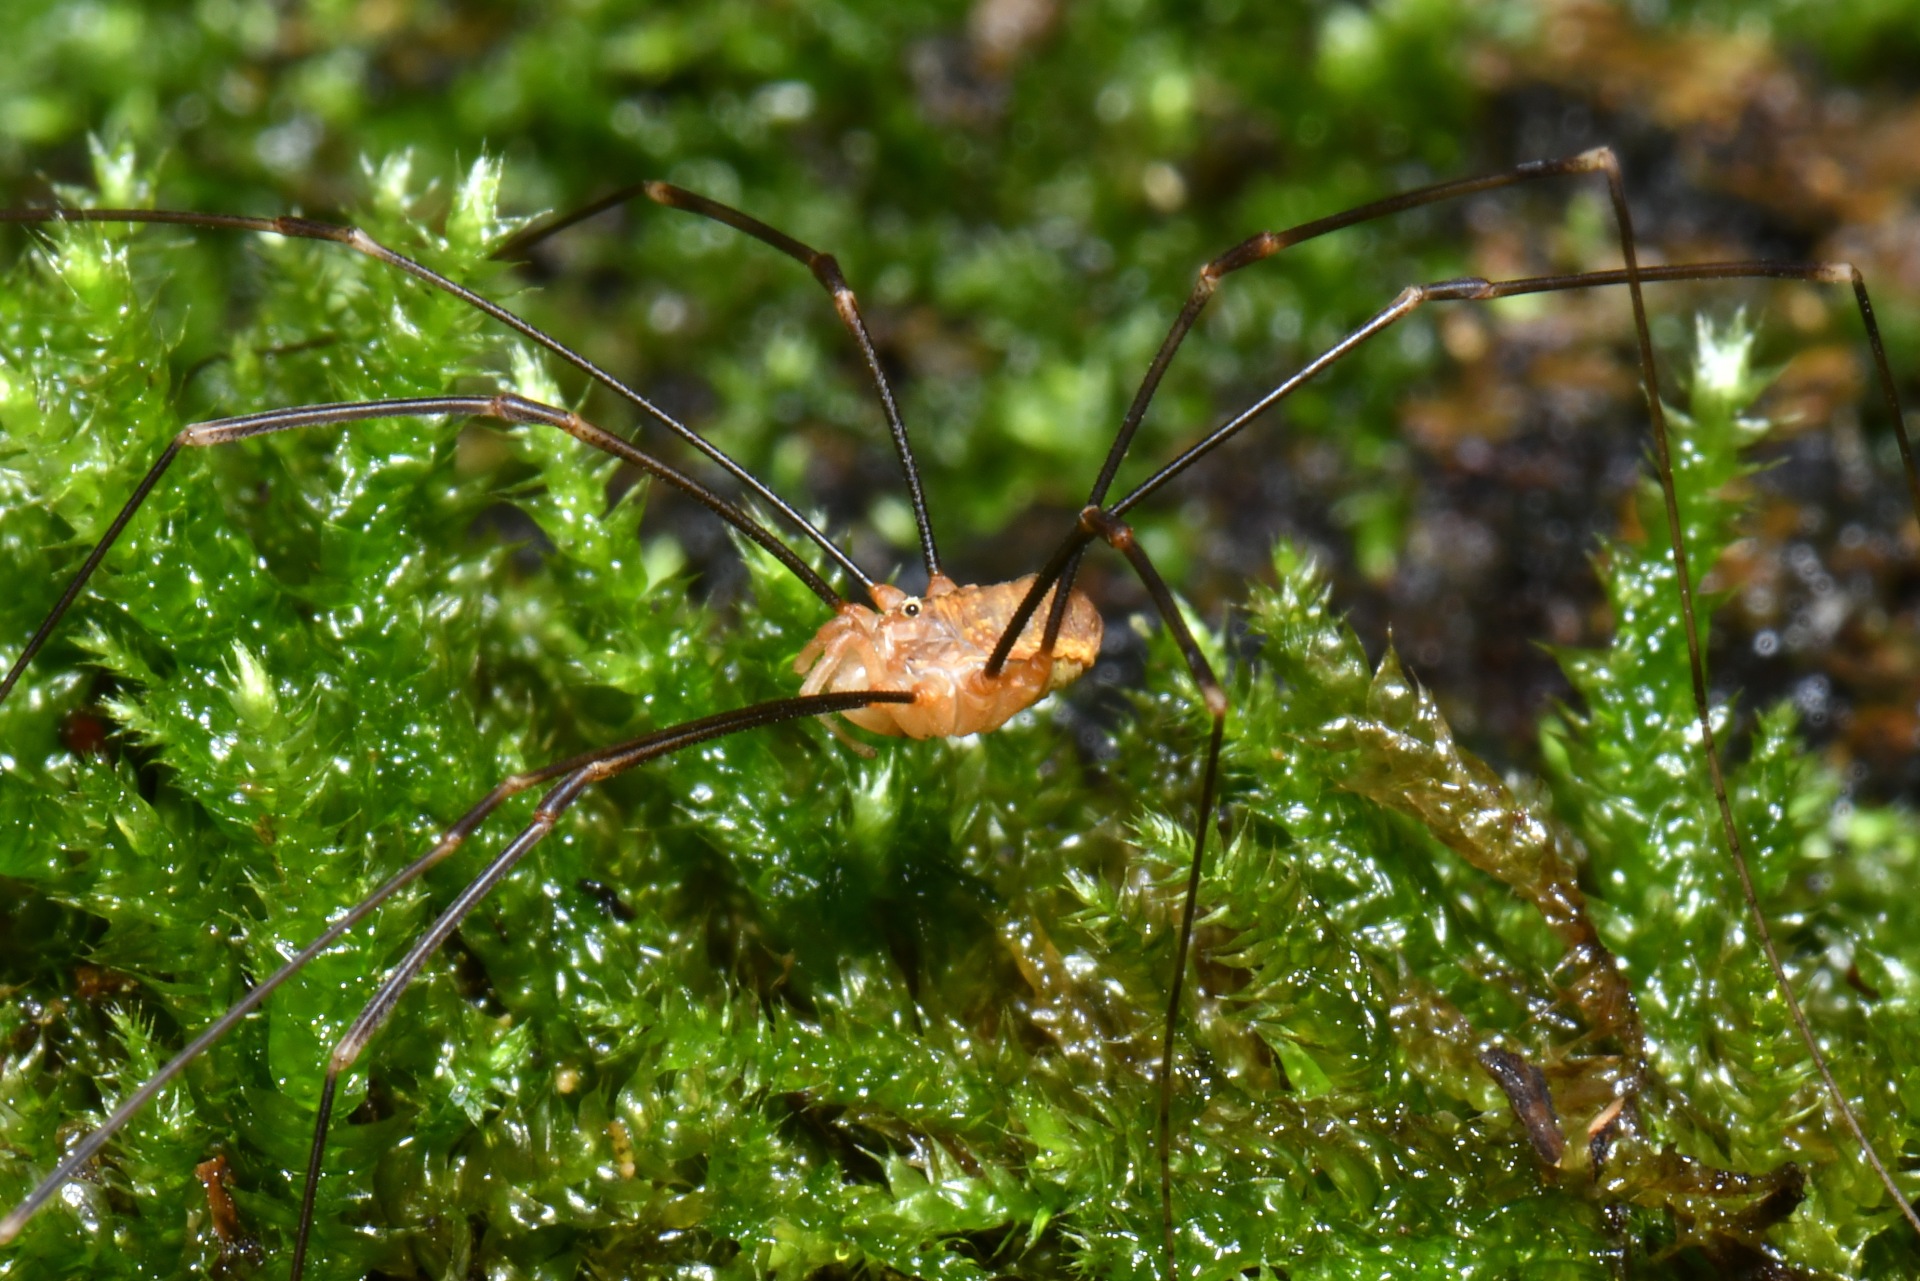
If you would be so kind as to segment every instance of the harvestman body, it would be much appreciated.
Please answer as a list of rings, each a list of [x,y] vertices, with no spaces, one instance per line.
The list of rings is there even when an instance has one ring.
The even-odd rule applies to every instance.
[[[995,645],[1034,582],[1034,576],[991,586],[961,586],[937,574],[921,598],[881,583],[872,592],[880,613],[854,604],[824,626],[795,660],[795,670],[806,677],[802,695],[902,688],[915,694],[912,704],[881,704],[840,713],[850,723],[876,733],[914,738],[951,737],[989,731],[1086,672],[1098,657],[1103,623],[1089,598],[1073,591],[1063,628],[1049,649],[1030,623],[1012,646],[997,677],[986,671]]]
[[[432,954],[588,787],[657,757],[739,731],[805,716],[838,715],[871,732],[919,739],[990,731],[1086,671],[1099,653],[1101,620],[1090,600],[1072,586],[1081,555],[1097,539],[1120,551],[1138,574],[1179,647],[1211,715],[1158,1072],[1157,1157],[1166,1275],[1178,1277],[1170,1167],[1172,1068],[1198,888],[1215,801],[1228,699],[1124,515],[1323,369],[1426,304],[1625,285],[1629,289],[1688,641],[1700,736],[1728,844],[1762,948],[1833,1103],[1904,1216],[1920,1233],[1920,1221],[1852,1116],[1789,987],[1756,898],[1721,775],[1694,618],[1692,590],[1641,288],[1645,282],[1760,277],[1852,286],[1918,507],[1920,491],[1893,382],[1863,281],[1845,265],[1756,262],[1640,267],[1616,158],[1604,149],[1414,190],[1284,231],[1260,233],[1208,263],[1148,370],[1078,519],[1037,574],[1002,584],[963,587],[942,572],[907,435],[855,299],[834,259],[737,210],[660,182],[641,183],[508,241],[503,257],[591,215],[640,196],[722,222],[795,258],[824,286],[865,361],[889,424],[916,519],[930,587],[918,598],[869,577],[833,541],[723,452],[613,376],[512,313],[352,228],[295,217],[262,218],[177,211],[41,208],[0,211],[0,222],[153,222],[278,234],[342,244],[466,302],[601,383],[706,456],[820,549],[866,593],[873,607],[849,602],[753,515],[661,460],[569,411],[513,394],[429,397],[274,409],[188,427],[165,449],[102,536],[0,684],[4,701],[118,536],[181,451],[302,427],[421,415],[465,415],[556,428],[685,492],[774,556],[834,612],[795,660],[804,681],[799,696],[718,713],[506,779],[449,829],[433,848],[395,875],[254,988],[79,1142],[0,1226],[3,1244],[131,1118],[192,1060],[393,894],[449,855],[509,796],[546,786],[533,820],[442,913],[385,980],[330,1056],[318,1113],[292,1255],[292,1276],[303,1271],[336,1086]],[[1502,281],[1468,278],[1408,287],[1367,322],[1116,501],[1107,494],[1165,370],[1223,277],[1319,235],[1405,210],[1536,180],[1586,174],[1605,178],[1618,226],[1622,269]]]

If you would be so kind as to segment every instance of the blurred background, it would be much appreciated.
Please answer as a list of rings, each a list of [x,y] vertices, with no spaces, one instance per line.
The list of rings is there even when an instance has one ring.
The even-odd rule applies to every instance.
[[[212,211],[351,216],[367,194],[366,164],[405,150],[445,191],[479,155],[503,157],[507,209],[565,210],[639,178],[663,177],[742,208],[838,256],[860,298],[922,454],[936,530],[956,577],[997,579],[1032,569],[1073,518],[1127,402],[1203,261],[1242,240],[1411,186],[1609,144],[1620,151],[1647,260],[1848,259],[1867,274],[1908,404],[1920,403],[1920,5],[1915,0],[1320,4],[1206,0],[975,0],[971,3],[543,3],[12,0],[0,62],[0,202],[36,204],[93,181],[89,139],[131,145],[160,171],[159,204]],[[1436,307],[1385,336],[1138,510],[1138,525],[1173,583],[1218,626],[1279,535],[1305,540],[1334,571],[1338,596],[1376,652],[1390,635],[1466,737],[1498,761],[1526,763],[1538,713],[1565,689],[1542,645],[1596,644],[1610,629],[1588,565],[1602,535],[1618,535],[1647,445],[1624,296],[1615,292]],[[1755,705],[1790,696],[1865,795],[1920,788],[1915,537],[1850,297],[1828,287],[1715,285],[1652,290],[1667,398],[1681,404],[1695,312],[1747,313],[1780,376],[1764,410],[1781,420],[1753,541],[1719,569],[1715,681]],[[873,396],[823,294],[796,264],[727,230],[651,205],[608,214],[542,246],[533,263],[478,283],[717,438],[787,496],[823,511],[868,568],[917,581],[911,523]],[[1173,367],[1121,483],[1264,391],[1415,281],[1615,267],[1619,253],[1600,185],[1591,179],[1532,185],[1394,218],[1311,243],[1228,279]],[[235,412],[213,379],[185,379],[249,302],[245,245],[211,234],[228,267],[182,281],[176,378],[193,413]],[[715,523],[658,494],[647,516],[653,537],[677,539],[708,593],[734,592],[739,572]],[[1123,566],[1096,556],[1084,579],[1114,617],[1146,606]],[[1115,627],[1104,680],[1123,683],[1140,657],[1129,629]],[[610,426],[628,422],[608,397],[584,402]]]

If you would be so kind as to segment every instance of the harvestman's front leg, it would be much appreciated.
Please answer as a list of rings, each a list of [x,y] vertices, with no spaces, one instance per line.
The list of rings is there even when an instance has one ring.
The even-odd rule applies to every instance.
[[[1899,443],[1916,512],[1920,516],[1920,480],[1884,348],[1861,274],[1846,264],[1711,264],[1666,270],[1641,267],[1622,173],[1616,153],[1603,145],[1570,158],[1525,164],[1501,173],[1417,188],[1280,232],[1262,232],[1206,264],[1142,382],[1087,502],[1101,505],[1161,378],[1221,278],[1302,241],[1404,210],[1547,177],[1598,172],[1606,177],[1624,270],[1506,283],[1506,291],[1462,295],[1480,299],[1620,282],[1631,295],[1638,352],[1683,619],[1696,721],[1727,852],[1734,867],[1756,936],[1798,1034],[1847,1130],[1908,1224],[1920,1234],[1920,1214],[1899,1187],[1838,1084],[1795,994],[1761,907],[1741,835],[1733,815],[1713,726],[1694,601],[1693,577],[1678,509],[1667,422],[1661,399],[1642,287],[1647,280],[1766,276],[1852,284]],[[1062,584],[1043,631],[1043,646],[1058,634],[1081,549],[1065,545],[1051,576],[1043,572],[1008,628],[1007,639],[1019,634],[1039,597],[1057,578]],[[1224,439],[1298,382],[1291,383],[1190,450],[1109,509],[1117,516]]]
[[[740,509],[668,465],[575,414],[510,392],[489,396],[453,396],[342,403],[271,410],[191,425],[176,435],[145,474],[0,683],[0,703],[6,699],[35,655],[40,651],[110,549],[183,449],[208,447],[299,428],[411,416],[466,415],[517,424],[539,424],[557,427],[583,442],[630,463],[688,493],[778,559],[828,605],[837,608],[845,603],[805,562]]]
[[[1624,211],[1619,163],[1611,148],[1603,146],[1569,157],[1522,163],[1507,171],[1451,180],[1405,191],[1282,230],[1259,232],[1202,265],[1190,293],[1151,362],[1115,436],[1108,455],[1086,501],[1089,506],[1102,505],[1169,365],[1223,279],[1291,248],[1337,231],[1398,214],[1412,209],[1548,179],[1604,172],[1618,209]],[[1067,591],[1060,592],[1049,614],[1043,635],[1048,644],[1059,633]],[[1078,551],[1066,561],[1060,577],[1069,590],[1077,576]],[[1629,231],[1622,246],[1631,268],[1634,257]]]

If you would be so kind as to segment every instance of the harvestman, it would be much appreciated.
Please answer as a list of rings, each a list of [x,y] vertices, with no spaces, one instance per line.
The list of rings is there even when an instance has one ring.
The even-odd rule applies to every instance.
[[[1172,1076],[1178,1022],[1229,701],[1152,561],[1123,518],[1128,512],[1317,374],[1430,301],[1475,301],[1622,284],[1628,288],[1685,628],[1698,730],[1725,838],[1753,924],[1784,1001],[1837,1110],[1904,1217],[1920,1233],[1920,1217],[1901,1193],[1836,1084],[1790,985],[1758,902],[1730,805],[1709,708],[1688,563],[1641,285],[1648,282],[1764,278],[1852,286],[1917,510],[1920,484],[1890,369],[1863,279],[1851,266],[1751,261],[1640,267],[1618,160],[1604,149],[1412,190],[1283,231],[1258,234],[1207,263],[1142,380],[1079,517],[1036,574],[998,585],[959,585],[943,574],[907,432],[858,306],[834,259],[733,208],[661,182],[641,183],[511,238],[495,256],[507,256],[586,217],[640,197],[726,224],[802,262],[826,290],[867,367],[888,423],[914,514],[929,587],[918,597],[872,579],[829,537],[726,454],[608,372],[502,307],[350,227],[295,217],[257,217],[164,210],[37,208],[0,211],[0,221],[158,223],[266,233],[341,244],[462,300],[605,386],[707,457],[823,551],[865,593],[872,607],[848,601],[749,512],[647,452],[568,411],[512,393],[407,398],[274,409],[191,425],[164,448],[0,683],[3,702],[126,526],[181,451],[299,428],[408,416],[459,415],[554,427],[685,492],[776,558],[834,612],[795,662],[804,679],[800,695],[717,713],[507,778],[455,823],[429,851],[398,872],[244,996],[82,1139],[0,1225],[3,1244],[185,1066],[398,890],[450,855],[507,797],[545,786],[531,823],[448,905],[381,984],[330,1056],[311,1145],[291,1266],[296,1281],[303,1271],[337,1080],[373,1037],[432,954],[589,787],[646,762],[722,736],[790,719],[835,714],[874,733],[921,738],[987,732],[1087,671],[1100,648],[1100,615],[1073,583],[1083,552],[1098,539],[1120,552],[1140,578],[1181,652],[1211,716],[1157,1075],[1156,1155],[1167,1276],[1177,1277],[1170,1167]],[[1408,209],[1543,179],[1591,174],[1605,178],[1624,262],[1621,269],[1497,281],[1463,278],[1407,287],[1372,318],[1114,502],[1108,492],[1167,367],[1223,277],[1309,239]]]

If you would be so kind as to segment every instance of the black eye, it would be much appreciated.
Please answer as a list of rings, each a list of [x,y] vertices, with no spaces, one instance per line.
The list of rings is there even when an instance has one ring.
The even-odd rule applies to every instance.
[[[921,612],[921,607],[918,601],[914,600],[909,600],[903,607],[903,613],[909,617],[918,617]]]

